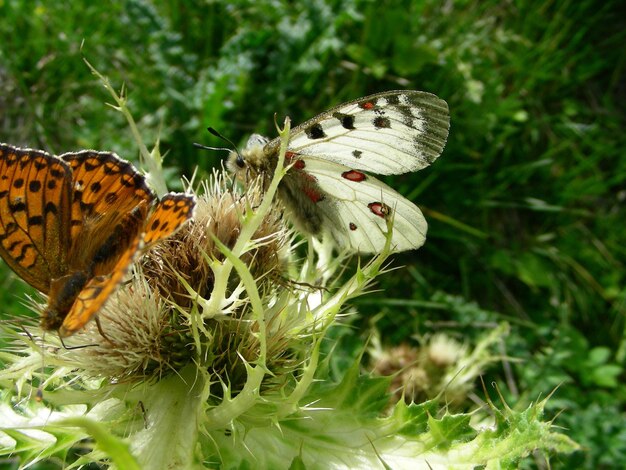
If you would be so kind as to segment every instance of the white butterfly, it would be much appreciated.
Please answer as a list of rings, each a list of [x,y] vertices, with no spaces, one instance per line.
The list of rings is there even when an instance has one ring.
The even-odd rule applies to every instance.
[[[394,252],[418,248],[425,242],[427,224],[419,208],[394,190],[368,174],[400,174],[421,169],[432,163],[442,152],[449,131],[449,113],[447,103],[432,94],[416,91],[389,91],[361,98],[338,106],[307,121],[291,131],[285,165],[293,165],[280,183],[278,195],[288,211],[296,227],[314,235],[330,234],[339,246],[363,253],[378,253],[385,246],[388,217],[394,218],[391,244]],[[227,165],[241,181],[249,181],[250,177],[264,175],[268,182],[277,166],[280,144],[280,138],[272,140],[255,134],[250,137],[246,148],[240,153],[232,152]]]

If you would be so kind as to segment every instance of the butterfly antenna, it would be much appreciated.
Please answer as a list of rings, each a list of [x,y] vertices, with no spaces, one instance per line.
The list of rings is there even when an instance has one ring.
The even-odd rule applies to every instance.
[[[233,151],[237,154],[239,159],[242,158],[238,150],[236,145],[229,139],[220,133],[215,129],[211,127],[208,127],[207,130],[209,133],[217,137],[230,144],[231,148],[217,147],[212,147],[197,143],[192,143],[195,147],[207,150],[216,150],[220,151],[222,150],[229,151]]]
[[[207,131],[216,137],[217,137],[223,140],[231,145],[234,151],[238,153],[236,145],[228,138],[223,135],[215,129],[211,127],[207,127]]]
[[[233,141],[223,135],[218,131],[212,127],[207,127],[207,131],[214,136],[219,138],[230,144],[231,148],[218,148],[205,146],[201,144],[194,143],[193,145],[199,148],[211,150],[222,150],[233,151],[237,156],[237,165],[241,167],[245,165],[243,156],[242,156],[237,147],[233,142]],[[232,182],[234,186],[235,181],[233,178]],[[231,187],[231,192],[233,192],[233,187]]]
[[[214,147],[208,146],[194,142],[193,145],[194,147],[199,148],[204,150],[208,150],[227,151],[231,151],[231,149],[222,147]]]

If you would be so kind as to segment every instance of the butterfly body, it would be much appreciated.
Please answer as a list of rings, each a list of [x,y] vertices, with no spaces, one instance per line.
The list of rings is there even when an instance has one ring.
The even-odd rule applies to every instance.
[[[319,189],[314,179],[300,169],[297,162],[282,179],[278,189],[278,196],[292,214],[299,214],[300,217],[291,218],[298,228],[314,235],[318,235],[321,231],[323,220],[316,205],[323,196],[323,192]],[[279,149],[268,145],[270,140],[257,134],[252,134],[249,139],[246,148],[241,151],[241,159],[235,152],[231,156],[227,165],[232,173],[238,174],[242,181],[263,177],[263,184],[266,190],[277,166]],[[286,156],[286,165],[293,164],[291,154]],[[241,174],[245,172],[245,177]]]
[[[415,91],[391,91],[369,96],[342,104],[292,129],[285,156],[285,165],[290,168],[279,184],[278,195],[297,227],[313,235],[329,233],[338,245],[353,251],[367,253],[380,252],[385,245],[389,218],[393,219],[392,250],[399,251],[417,248],[424,243],[427,225],[420,210],[393,189],[376,179],[371,174],[400,174],[421,169],[433,162],[442,152],[449,131],[449,114],[447,104],[433,94]],[[267,184],[277,167],[281,139],[270,140],[253,134],[243,152],[230,154],[228,166],[242,182],[261,174]]]
[[[41,321],[42,328],[47,331],[54,331],[59,330],[75,302],[77,297],[84,288],[91,276],[91,274],[85,271],[75,271],[70,274],[52,280],[50,288],[48,291],[48,304],[42,314]]]
[[[145,178],[129,163],[109,152],[84,151],[64,154],[58,157],[39,150],[23,149],[0,143],[0,256],[25,281],[48,296],[48,304],[42,313],[41,323],[44,330],[57,330],[61,336],[68,336],[81,329],[98,311],[117,288],[143,245],[157,241],[170,235],[192,216],[195,200],[193,196],[170,193],[158,201],[145,182]]]

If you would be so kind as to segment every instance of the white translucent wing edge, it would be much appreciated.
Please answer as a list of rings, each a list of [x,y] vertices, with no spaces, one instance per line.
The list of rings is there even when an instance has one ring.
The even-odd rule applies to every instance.
[[[292,129],[289,150],[304,156],[318,156],[352,168],[379,174],[399,174],[421,169],[429,165],[441,154],[447,139],[450,124],[448,107],[445,101],[430,93],[415,91],[390,91],[361,98],[338,106]],[[324,137],[311,138],[311,131],[316,126],[321,126]],[[353,120],[351,129],[343,126],[341,116],[350,116]],[[376,119],[388,119],[388,127],[376,127]],[[363,103],[372,103],[373,109],[367,109],[362,107]],[[275,140],[267,144],[271,147],[277,146],[279,142]]]
[[[364,253],[376,253],[382,250],[386,241],[387,224],[385,219],[373,213],[368,204],[378,202],[384,203],[392,209],[393,224],[391,246],[392,251],[397,252],[420,248],[426,239],[427,224],[419,208],[390,187],[371,176],[361,182],[354,182],[341,177],[341,173],[350,169],[318,158],[306,159],[306,172],[315,177],[320,188],[329,195],[319,205],[329,223],[324,226],[340,246]],[[350,229],[351,223],[356,227],[355,231]]]

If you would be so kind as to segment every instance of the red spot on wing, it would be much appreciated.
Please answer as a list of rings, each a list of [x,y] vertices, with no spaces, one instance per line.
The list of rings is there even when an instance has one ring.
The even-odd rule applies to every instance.
[[[342,173],[342,177],[350,181],[358,182],[362,182],[366,179],[366,175],[365,174],[355,170],[350,170]]]
[[[361,103],[359,105],[362,109],[369,110],[373,109],[375,106],[375,104],[373,102],[369,101]]]
[[[285,156],[286,164],[289,165],[293,164],[293,168],[297,170],[301,170],[305,168],[306,165],[303,159],[297,159],[294,163],[294,159],[298,157],[299,155],[298,153],[290,151],[286,151]]]
[[[349,227],[351,231],[355,231],[357,229],[357,225],[352,222],[350,222],[349,225]]]
[[[382,218],[386,218],[391,212],[391,208],[387,205],[381,202],[373,202],[368,204],[368,207],[372,213]]]

